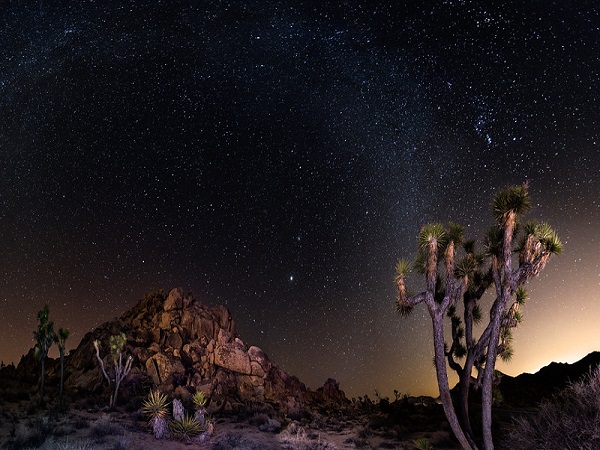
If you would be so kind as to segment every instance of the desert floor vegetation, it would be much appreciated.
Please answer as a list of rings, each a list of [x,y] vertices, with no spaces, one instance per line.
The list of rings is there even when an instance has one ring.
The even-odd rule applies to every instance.
[[[550,450],[591,450],[600,448],[600,365],[581,380],[570,384],[563,390],[555,394],[552,398],[541,403],[537,412],[517,415],[512,426],[505,428],[504,447],[516,450],[534,448]]]
[[[326,409],[294,412],[293,417],[267,404],[254,404],[243,410],[206,416],[214,423],[214,432],[201,442],[188,439],[179,440],[175,434],[156,440],[143,407],[144,397],[130,399],[130,403],[109,410],[102,400],[82,399],[68,403],[63,410],[49,401],[44,409],[35,402],[36,391],[27,395],[15,392],[0,400],[0,448],[10,450],[22,449],[65,450],[91,449],[98,450],[146,450],[150,448],[177,449],[201,448],[208,449],[289,449],[304,450],[357,449],[417,449],[416,442],[427,440],[435,448],[458,449],[450,435],[440,405],[417,406],[399,402],[365,402],[353,405],[344,410]],[[407,422],[403,426],[395,421],[402,416]]]

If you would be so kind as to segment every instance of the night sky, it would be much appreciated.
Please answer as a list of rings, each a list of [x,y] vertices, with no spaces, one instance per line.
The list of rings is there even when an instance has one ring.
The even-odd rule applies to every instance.
[[[426,1],[422,2],[298,1],[4,1],[0,10],[0,360],[16,363],[32,347],[38,312],[47,302],[55,325],[71,329],[70,346],[75,347],[86,332],[128,310],[148,291],[180,286],[208,304],[229,306],[243,342],[260,347],[278,364],[314,389],[333,376],[349,396],[400,393],[436,395],[430,319],[423,306],[405,320],[395,313],[394,265],[398,257],[413,257],[420,225],[430,221],[457,221],[466,227],[467,238],[480,238],[491,221],[490,199],[499,188],[529,180],[533,203],[528,218],[548,221],[559,233],[565,249],[532,284],[523,324],[515,331],[515,357],[498,368],[511,375],[534,371],[552,361],[574,361],[600,347],[600,59],[600,18],[596,1]]]

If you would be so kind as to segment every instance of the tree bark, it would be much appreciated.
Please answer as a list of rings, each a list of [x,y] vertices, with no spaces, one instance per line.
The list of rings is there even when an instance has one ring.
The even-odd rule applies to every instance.
[[[434,339],[435,363],[440,397],[446,417],[456,438],[464,449],[469,450],[478,450],[469,441],[460,425],[453,405],[449,387],[444,348],[443,313],[439,311],[432,315],[432,320]]]

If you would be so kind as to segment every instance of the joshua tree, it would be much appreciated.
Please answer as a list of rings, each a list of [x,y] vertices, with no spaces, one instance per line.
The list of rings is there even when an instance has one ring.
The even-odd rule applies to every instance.
[[[68,338],[70,333],[69,329],[59,328],[58,333],[56,337],[56,341],[59,349],[61,370],[60,385],[60,403],[62,408],[64,405],[64,399],[63,395],[64,391],[64,356],[66,341]]]
[[[113,362],[114,378],[112,379],[109,377],[105,368],[103,360],[100,356],[98,339],[93,342],[96,352],[96,357],[99,363],[103,375],[107,381],[109,387],[113,387],[113,392],[110,397],[109,407],[112,408],[116,405],[119,387],[123,379],[127,376],[131,369],[132,363],[132,357],[128,356],[125,362],[123,362],[123,349],[126,342],[126,337],[124,333],[120,333],[119,335],[110,336],[109,342],[111,358]]]
[[[38,329],[33,334],[36,340],[35,353],[39,356],[41,364],[41,375],[40,398],[40,402],[44,402],[45,374],[45,361],[52,343],[55,342],[55,338],[54,325],[52,321],[49,321],[49,308],[46,304],[43,309],[38,312],[38,322],[39,320]]]
[[[440,396],[446,416],[456,437],[465,449],[477,449],[469,421],[467,400],[470,384],[481,389],[484,448],[493,449],[491,425],[492,390],[495,377],[495,365],[497,357],[510,359],[512,352],[510,331],[521,321],[520,307],[527,297],[522,285],[539,274],[552,254],[560,253],[562,247],[557,235],[547,224],[527,223],[520,241],[516,238],[520,230],[518,219],[530,206],[527,184],[506,189],[496,194],[492,205],[496,221],[485,237],[485,253],[476,254],[474,242],[463,243],[463,228],[455,223],[446,228],[440,224],[429,224],[424,226],[418,236],[419,250],[414,266],[425,276],[426,290],[416,295],[408,296],[405,281],[411,265],[405,261],[399,261],[396,268],[396,279],[398,310],[402,315],[408,315],[417,304],[424,303],[432,319],[434,343],[435,364]],[[477,341],[473,335],[473,324],[481,320],[480,298],[493,286],[496,297],[490,309],[490,320]],[[459,374],[459,402],[456,409],[452,402],[447,377],[446,358],[449,366]],[[444,343],[444,316],[451,317],[451,345]],[[464,322],[458,317],[456,305],[462,300]],[[466,358],[462,366],[456,360]],[[456,260],[460,250],[460,260]]]

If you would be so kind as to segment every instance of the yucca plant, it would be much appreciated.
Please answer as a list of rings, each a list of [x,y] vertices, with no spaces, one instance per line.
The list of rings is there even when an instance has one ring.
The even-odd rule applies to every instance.
[[[204,408],[208,400],[204,392],[202,391],[197,391],[192,398],[193,402],[197,409],[198,408]]]
[[[206,428],[198,421],[193,417],[187,414],[180,420],[174,420],[169,423],[169,428],[173,437],[180,440],[185,441],[191,441],[195,437],[206,431]]]
[[[215,420],[211,415],[207,414],[204,417],[206,430],[208,434],[208,435],[212,435],[214,431],[215,421]]]
[[[419,450],[433,450],[434,446],[425,438],[419,438],[412,441]]]
[[[149,423],[153,431],[155,438],[160,439],[168,432],[168,424],[167,420],[169,403],[167,400],[167,395],[156,390],[150,392],[147,400],[144,401],[142,409],[143,413],[149,418]]]
[[[206,426],[206,421],[205,416],[206,410],[205,406],[208,400],[204,392],[202,391],[197,391],[192,398],[196,410],[194,416],[194,417],[202,426]]]

